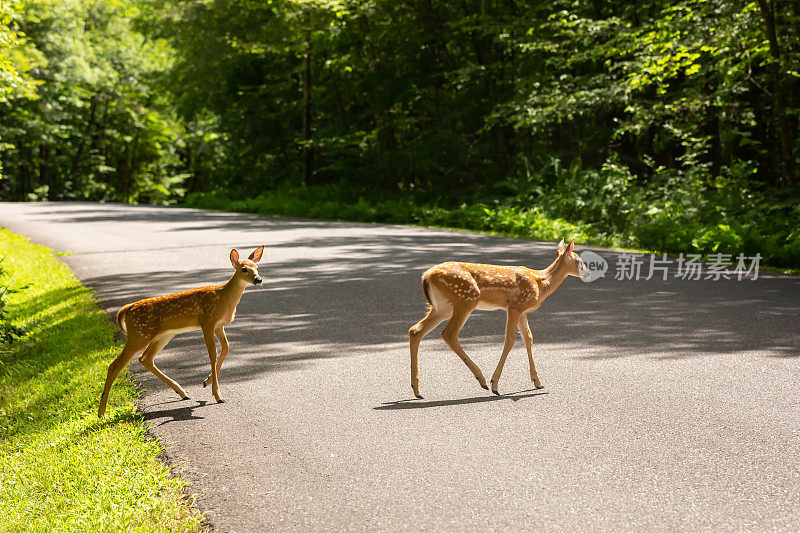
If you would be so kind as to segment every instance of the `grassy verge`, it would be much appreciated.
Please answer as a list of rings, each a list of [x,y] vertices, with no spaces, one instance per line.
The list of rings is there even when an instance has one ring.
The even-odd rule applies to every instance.
[[[7,333],[0,342],[0,517],[0,531],[202,531],[202,518],[182,493],[184,482],[174,477],[158,459],[160,446],[146,436],[142,420],[135,408],[136,391],[130,379],[117,379],[106,418],[100,422],[95,413],[108,363],[117,355],[122,345],[114,340],[114,328],[94,302],[90,291],[77,281],[66,266],[52,256],[48,249],[0,228],[1,285],[10,287],[0,319]]]
[[[186,198],[185,206],[224,211],[333,220],[408,224],[466,230],[546,241],[574,238],[581,244],[647,252],[699,254],[707,258],[712,253],[743,254],[749,257],[757,252],[762,255],[762,268],[800,274],[800,231],[783,228],[763,235],[750,225],[739,228],[729,224],[671,219],[665,210],[653,216],[638,212],[641,219],[627,224],[628,230],[610,231],[603,225],[559,218],[538,207],[523,208],[500,203],[484,204],[465,204],[451,208],[417,202],[406,196],[395,199],[374,201],[353,195],[352,190],[331,185],[302,188],[286,188],[267,191],[256,197],[236,199],[223,192],[193,193]],[[783,220],[786,216],[772,218]],[[580,212],[577,208],[568,212]]]

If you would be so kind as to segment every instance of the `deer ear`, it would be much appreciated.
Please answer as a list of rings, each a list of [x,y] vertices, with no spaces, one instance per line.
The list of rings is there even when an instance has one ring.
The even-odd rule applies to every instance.
[[[232,264],[234,267],[238,266],[239,262],[239,255],[236,249],[232,249],[230,255],[230,260]]]
[[[559,254],[564,252],[565,248],[565,243],[563,238],[562,238],[558,246],[557,251]]]
[[[566,248],[566,253],[570,253],[573,252],[574,246],[574,239],[573,239]]]
[[[263,252],[264,246],[261,246],[258,248],[250,254],[249,259],[257,264],[260,260]]]

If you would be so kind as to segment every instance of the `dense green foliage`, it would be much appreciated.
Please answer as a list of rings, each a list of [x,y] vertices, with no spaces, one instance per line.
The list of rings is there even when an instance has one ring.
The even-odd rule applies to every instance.
[[[800,3],[771,0],[733,3],[716,0],[621,2],[432,1],[240,0],[15,0],[0,16],[7,39],[0,41],[0,74],[6,87],[0,93],[0,160],[3,166],[0,193],[4,199],[93,199],[168,203],[183,200],[186,193],[207,193],[239,199],[280,196],[300,185],[346,192],[331,200],[349,210],[341,198],[360,198],[377,210],[387,202],[412,205],[418,211],[474,206],[473,212],[500,209],[574,222],[599,240],[668,251],[762,252],[775,265],[800,265],[798,162],[800,158]]]
[[[76,199],[161,201],[179,192],[181,165],[177,153],[183,126],[176,118],[173,105],[159,81],[172,61],[173,51],[163,39],[154,39],[137,30],[141,2],[130,0],[108,1],[57,0],[17,0],[13,5],[18,9],[13,26],[19,41],[36,52],[36,59],[21,67],[38,84],[35,92],[22,94],[0,107],[1,158],[4,176],[2,194],[5,199]]]
[[[0,256],[6,257],[2,264],[5,274],[2,283],[13,290],[2,298],[7,304],[0,318],[0,323],[16,330],[12,337],[0,338],[0,497],[1,531],[202,531],[201,517],[191,508],[182,492],[183,482],[171,475],[158,459],[161,447],[145,435],[144,422],[135,410],[136,393],[132,382],[122,378],[116,383],[108,419],[99,422],[95,411],[108,364],[118,353],[121,345],[113,340],[114,328],[92,299],[91,294],[49,250],[0,228]]]

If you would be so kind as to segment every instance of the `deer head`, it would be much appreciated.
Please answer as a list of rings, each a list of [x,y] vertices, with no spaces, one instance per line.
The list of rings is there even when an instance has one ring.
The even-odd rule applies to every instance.
[[[251,253],[248,258],[240,261],[238,253],[236,249],[232,249],[230,255],[230,259],[233,266],[237,272],[234,276],[246,284],[260,285],[263,279],[259,276],[257,264],[261,259],[264,247],[262,246]]]
[[[559,244],[556,252],[557,256],[557,260],[562,266],[567,274],[585,279],[591,276],[591,272],[580,257],[574,251],[574,239],[566,246],[563,237]]]

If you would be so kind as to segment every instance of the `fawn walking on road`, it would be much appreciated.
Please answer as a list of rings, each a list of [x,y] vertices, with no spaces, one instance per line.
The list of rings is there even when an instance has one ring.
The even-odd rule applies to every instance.
[[[234,249],[230,252],[230,260],[236,272],[225,285],[213,285],[142,300],[124,306],[117,312],[117,324],[128,337],[122,353],[110,364],[99,406],[98,416],[102,417],[105,413],[110,389],[117,376],[136,354],[143,352],[139,357],[140,363],[173,389],[183,400],[188,398],[183,388],[158,369],[154,363],[154,358],[176,334],[187,331],[202,330],[211,365],[211,373],[203,383],[204,387],[211,383],[213,395],[218,402],[224,402],[219,392],[218,376],[229,347],[224,328],[234,320],[236,307],[245,289],[250,284],[258,285],[263,281],[256,270],[264,249],[262,245],[246,259],[240,261],[238,252]],[[221,349],[218,358],[214,336],[219,340]]]
[[[556,252],[557,256],[554,262],[544,270],[534,270],[521,266],[501,266],[455,262],[442,263],[427,270],[422,277],[423,290],[430,306],[427,315],[409,330],[411,362],[411,381],[413,392],[417,398],[422,398],[419,387],[418,352],[420,343],[424,336],[446,319],[450,319],[442,332],[442,336],[446,343],[464,362],[484,389],[488,389],[485,379],[480,370],[459,345],[458,334],[473,310],[505,309],[507,313],[505,343],[501,357],[491,380],[492,392],[499,394],[497,388],[506,357],[513,346],[518,328],[524,340],[528,356],[531,379],[537,389],[542,387],[535,366],[532,354],[533,337],[527,319],[527,313],[538,308],[547,297],[554,292],[568,275],[585,277],[591,273],[578,255],[573,252],[574,240],[566,246],[562,238]]]

